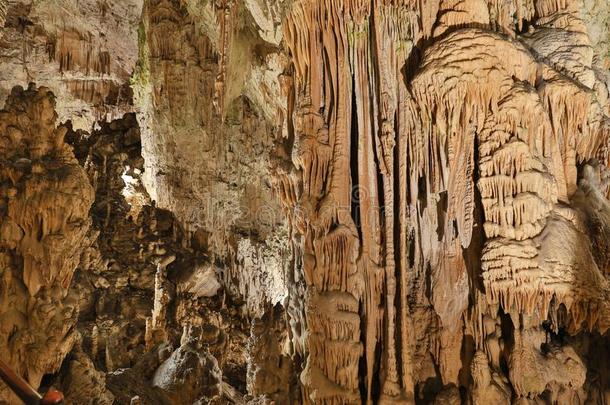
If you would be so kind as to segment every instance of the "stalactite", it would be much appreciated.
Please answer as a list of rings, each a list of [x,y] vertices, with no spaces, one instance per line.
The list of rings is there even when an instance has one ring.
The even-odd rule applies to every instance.
[[[364,288],[353,297],[363,303],[362,313],[365,401],[374,401],[372,386],[378,383],[380,402],[410,401],[417,394],[413,382],[424,366],[414,365],[416,328],[414,319],[434,308],[438,332],[426,338],[444,384],[460,384],[458,353],[465,343],[462,328],[476,330],[475,344],[486,352],[477,352],[471,373],[477,374],[473,396],[506,403],[513,388],[500,369],[504,343],[497,311],[533,314],[545,319],[557,302],[565,304],[572,317],[573,331],[583,326],[604,328],[587,303],[605,296],[605,282],[601,282],[595,268],[577,276],[574,265],[548,256],[558,243],[553,236],[563,227],[575,236],[583,230],[579,213],[564,207],[578,190],[577,164],[599,155],[605,127],[591,89],[589,46],[573,4],[537,1],[489,2],[350,3],[295,1],[285,24],[285,39],[294,66],[295,112],[295,137],[292,160],[303,183],[303,195],[293,191],[287,173],[280,176],[288,217],[300,218],[296,232],[305,235],[302,254],[307,285],[315,296],[326,289],[348,290],[345,248],[358,250],[355,273],[364,279]],[[547,26],[574,32],[574,41],[584,47],[578,65],[559,66],[545,40]],[[476,232],[485,232],[480,261],[484,292],[471,296],[474,281],[463,251],[470,249]],[[330,325],[314,314],[309,302],[307,326],[318,330],[317,322],[324,323],[320,337],[305,343],[309,363],[319,364]],[[334,402],[340,390],[326,397],[316,396],[337,376],[332,369],[321,368],[325,383],[314,389],[315,379],[305,380],[305,402]],[[350,184],[359,198],[351,198],[351,219],[333,205],[346,190],[336,184]],[[406,67],[413,42],[432,37],[431,45],[422,48],[416,71]],[[341,159],[347,141],[356,143],[348,157],[354,162],[347,177]],[[476,205],[480,203],[485,223],[477,223]],[[431,293],[422,291],[423,278],[430,277]],[[564,277],[574,277],[581,281],[567,289]],[[432,24],[425,17],[429,11],[439,14]],[[350,76],[352,85],[343,87],[345,74]],[[354,97],[351,110],[341,103]],[[416,23],[408,17],[412,12],[420,15]],[[345,390],[344,403],[353,400]],[[355,233],[350,219],[357,220]],[[337,20],[336,10],[345,10]],[[538,17],[535,30],[530,22]],[[338,42],[327,43],[329,35]]]
[[[308,329],[320,330],[306,339],[308,358],[302,377],[305,401],[333,403],[353,403],[358,401],[358,363],[362,353],[360,338],[360,322],[357,303],[361,293],[361,275],[356,264],[359,246],[354,222],[350,214],[350,173],[348,164],[350,153],[350,128],[352,124],[351,97],[343,97],[353,91],[351,76],[348,63],[349,47],[347,27],[343,18],[348,18],[358,25],[366,14],[366,2],[343,3],[331,1],[321,4],[314,2],[299,2],[294,5],[285,28],[286,38],[294,58],[296,95],[295,146],[292,153],[292,159],[297,169],[302,169],[303,192],[296,206],[302,207],[305,221],[303,270],[309,291],[305,305]],[[330,304],[342,296],[357,305]],[[342,6],[347,6],[346,15],[340,11]],[[322,28],[319,37],[317,23]],[[318,60],[327,61],[320,65]]]
[[[218,0],[216,3],[220,33],[219,42],[217,45],[219,56],[219,67],[214,88],[214,101],[217,111],[223,120],[226,107],[226,88],[228,75],[227,71],[229,67],[228,61],[230,56],[230,43],[232,39],[232,23],[235,19],[235,4],[233,0]]]

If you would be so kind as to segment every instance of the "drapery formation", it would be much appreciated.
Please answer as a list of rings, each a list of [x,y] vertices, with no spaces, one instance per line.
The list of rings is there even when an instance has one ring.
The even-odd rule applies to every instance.
[[[584,366],[569,346],[558,348],[551,354],[541,355],[540,345],[544,340],[543,322],[550,321],[552,331],[607,330],[608,326],[606,263],[598,235],[607,229],[606,176],[608,121],[592,64],[593,52],[576,2],[546,1],[521,2],[447,1],[303,1],[294,2],[284,25],[285,41],[292,59],[292,71],[287,84],[290,136],[284,146],[288,164],[276,170],[276,190],[288,212],[296,255],[294,273],[303,274],[306,292],[297,321],[293,313],[293,341],[305,360],[301,378],[305,403],[412,402],[426,380],[430,352],[444,386],[468,386],[473,378],[472,399],[510,401],[513,394],[518,398],[535,397],[550,389],[554,395],[576,395],[584,382]],[[561,375],[550,365],[571,358],[574,368]],[[542,376],[527,371],[546,369]]]

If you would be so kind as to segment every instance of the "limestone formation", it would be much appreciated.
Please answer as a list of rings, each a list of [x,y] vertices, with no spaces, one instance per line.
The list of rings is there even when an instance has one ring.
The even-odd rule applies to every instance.
[[[492,371],[482,364],[472,371],[482,375],[474,401],[482,404],[495,386],[503,401],[548,395],[573,403],[585,381],[584,365],[568,344],[553,357],[563,364],[562,377],[554,376],[551,355],[540,353],[541,324],[548,320],[554,333],[607,330],[607,281],[598,263],[605,251],[595,235],[605,229],[602,199],[595,200],[595,226],[587,225],[589,215],[574,204],[590,186],[607,196],[599,179],[588,181],[596,169],[584,165],[584,179],[579,180],[578,167],[595,158],[607,163],[608,119],[604,112],[608,87],[595,84],[592,45],[581,16],[582,2],[538,1],[526,5],[504,2],[505,9],[484,1],[423,3],[391,2],[324,2],[300,1],[293,4],[285,25],[285,38],[294,67],[289,119],[293,117],[292,173],[279,172],[280,195],[291,209],[290,220],[301,240],[300,251],[307,288],[303,309],[309,334],[302,349],[308,354],[302,379],[304,403],[410,402],[422,394],[415,389],[426,381],[425,366],[418,360],[425,339],[441,386],[458,385],[471,389],[460,371],[467,360],[458,354],[469,344],[486,351]],[[511,329],[497,333],[494,320],[504,313],[512,319]],[[490,382],[504,363],[509,367],[508,381],[495,384]],[[492,333],[504,340],[502,352],[484,338]],[[537,388],[527,388],[529,371],[539,382]],[[427,325],[420,313],[432,310],[434,314]],[[439,12],[436,22],[427,20],[430,11]],[[565,368],[566,355],[576,366]]]
[[[0,355],[38,389],[59,388],[73,404],[603,404],[610,401],[610,88],[610,4],[603,0],[0,0],[0,98],[7,100],[0,119]],[[16,400],[0,385],[0,402]]]
[[[49,89],[30,86],[26,89],[14,87],[0,115],[0,148],[2,159],[0,166],[1,185],[0,219],[1,273],[2,277],[0,303],[0,352],[4,361],[32,385],[38,387],[44,375],[57,373],[65,356],[70,352],[77,336],[75,326],[78,316],[77,299],[69,288],[81,254],[91,243],[88,232],[91,222],[89,211],[94,196],[84,171],[78,164],[69,146],[64,140],[67,128],[57,127],[54,96]],[[0,397],[17,401],[2,384]]]
[[[76,128],[91,130],[97,120],[118,118],[131,109],[133,92],[129,87],[130,76],[138,58],[137,28],[143,0],[110,1],[106,0],[51,0],[47,1],[1,0],[0,5],[1,48],[0,57],[0,99],[4,100],[14,85],[26,86],[30,81],[49,87],[58,99],[57,111],[61,122],[71,120]]]

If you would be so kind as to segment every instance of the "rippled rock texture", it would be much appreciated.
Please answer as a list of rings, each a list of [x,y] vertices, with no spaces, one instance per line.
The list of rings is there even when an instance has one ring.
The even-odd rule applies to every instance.
[[[304,402],[319,403],[408,403],[419,400],[474,403],[548,401],[580,404],[594,388],[587,386],[585,358],[599,349],[579,347],[577,333],[606,333],[608,319],[605,253],[605,217],[607,189],[604,182],[608,157],[607,55],[597,55],[582,16],[583,3],[558,1],[508,2],[465,1],[461,2],[295,1],[284,24],[285,38],[294,68],[288,118],[292,121],[291,170],[278,172],[281,199],[288,209],[294,235],[299,235],[298,256],[306,287],[300,349],[307,355],[301,377]],[[582,198],[582,193],[597,193],[601,198]],[[580,207],[585,200],[596,209]]]

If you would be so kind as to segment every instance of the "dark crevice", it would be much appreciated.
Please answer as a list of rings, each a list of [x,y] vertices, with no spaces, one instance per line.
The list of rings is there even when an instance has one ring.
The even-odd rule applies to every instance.
[[[481,257],[485,238],[483,226],[485,220],[481,194],[477,186],[480,176],[478,164],[479,160],[479,148],[477,136],[475,134],[473,148],[474,148],[473,159],[474,170],[472,171],[473,197],[474,204],[473,213],[473,225],[471,240],[469,246],[461,251],[464,259],[469,280],[470,294],[470,303],[474,303],[475,290],[483,292],[484,288],[481,270]]]
[[[360,203],[360,199],[364,196],[361,193],[359,179],[359,158],[358,149],[359,141],[357,104],[355,88],[356,85],[354,76],[352,76],[351,118],[350,145],[350,163],[351,185],[351,215],[352,217],[358,232],[359,238],[362,239]]]

